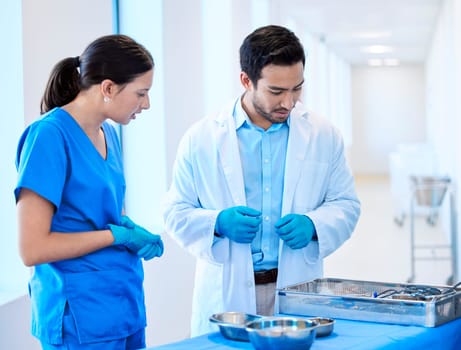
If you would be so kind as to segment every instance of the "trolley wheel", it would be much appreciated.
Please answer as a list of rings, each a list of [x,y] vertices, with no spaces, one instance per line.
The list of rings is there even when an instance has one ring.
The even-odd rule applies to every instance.
[[[395,216],[394,219],[394,223],[400,227],[402,227],[404,223],[405,216],[403,215],[402,215],[399,217]]]
[[[429,215],[426,219],[427,224],[429,224],[431,226],[435,226],[437,223],[438,218],[438,214],[437,213],[433,213]]]

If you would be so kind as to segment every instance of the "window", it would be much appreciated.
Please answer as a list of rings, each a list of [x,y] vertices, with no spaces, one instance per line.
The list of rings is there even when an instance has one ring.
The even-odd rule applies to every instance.
[[[0,31],[9,34],[5,36],[3,45],[8,48],[8,55],[0,55],[0,65],[9,69],[2,69],[2,84],[0,84],[0,95],[3,100],[0,121],[0,222],[1,230],[0,235],[1,239],[0,250],[0,305],[27,291],[27,280],[29,272],[20,259],[17,252],[17,235],[16,212],[13,190],[16,182],[16,171],[14,162],[17,142],[24,125],[24,113],[22,58],[22,15],[21,2],[5,2],[0,13]]]

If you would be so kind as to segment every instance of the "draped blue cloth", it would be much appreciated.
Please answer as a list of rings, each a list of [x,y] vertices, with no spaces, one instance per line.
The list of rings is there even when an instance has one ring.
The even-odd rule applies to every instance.
[[[424,349],[439,350],[461,349],[461,318],[436,327],[431,328],[416,326],[407,326],[354,321],[342,320],[336,320],[331,336],[316,338],[310,350],[339,350],[382,349],[389,350],[393,349],[416,350]],[[201,349],[205,350],[254,349],[251,343],[231,340],[225,338],[218,332],[216,332],[170,344],[149,348],[149,350],[188,350],[192,349],[197,350]]]

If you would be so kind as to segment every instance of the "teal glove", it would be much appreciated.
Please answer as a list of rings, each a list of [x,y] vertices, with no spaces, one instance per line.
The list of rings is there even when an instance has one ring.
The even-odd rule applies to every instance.
[[[261,212],[251,208],[243,206],[236,206],[238,207],[233,207],[223,210],[218,214],[215,226],[216,233],[225,236],[231,240],[240,243],[251,243],[259,229],[261,222]]]
[[[144,247],[140,249],[137,253],[138,256],[144,258],[146,261],[151,259],[155,257],[159,257],[162,256],[164,249],[163,243],[160,239],[159,243],[153,243]]]
[[[146,261],[156,256],[160,257],[163,253],[164,247],[160,236],[151,233],[135,223],[127,216],[122,216],[121,221],[121,225],[108,224],[114,238],[114,245],[123,245],[132,252],[138,254],[138,256],[143,257]]]
[[[285,241],[290,248],[295,249],[300,249],[306,247],[312,239],[316,233],[315,227],[312,221],[309,217],[305,215],[295,214],[288,214],[283,217],[276,222],[275,227],[275,231],[281,239]]]

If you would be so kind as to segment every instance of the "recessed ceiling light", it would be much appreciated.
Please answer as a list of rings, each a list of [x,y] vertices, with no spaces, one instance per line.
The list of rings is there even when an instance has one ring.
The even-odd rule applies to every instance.
[[[372,31],[368,32],[359,32],[354,34],[355,37],[365,39],[375,39],[388,38],[392,36],[392,32],[388,31],[370,32]]]
[[[375,67],[377,66],[381,66],[383,65],[383,61],[380,59],[369,59],[368,61],[368,65],[371,66]]]
[[[400,62],[398,59],[394,59],[388,58],[389,59],[384,59],[383,61],[384,65],[389,66],[397,66],[401,63]]]
[[[377,54],[388,53],[393,51],[394,50],[393,47],[382,45],[372,45],[370,46],[363,47],[362,46],[361,51],[368,53]]]

